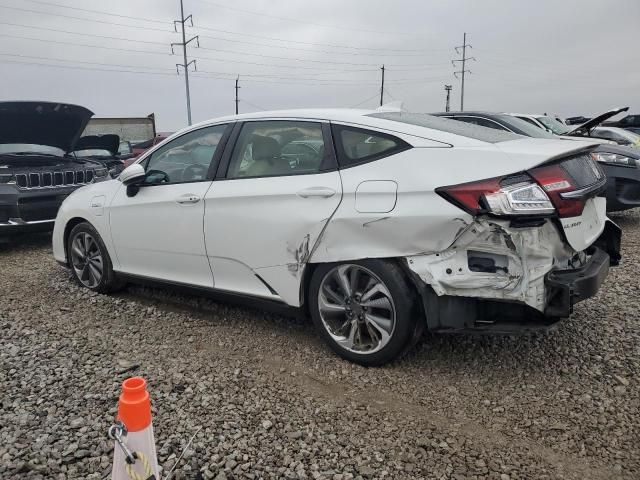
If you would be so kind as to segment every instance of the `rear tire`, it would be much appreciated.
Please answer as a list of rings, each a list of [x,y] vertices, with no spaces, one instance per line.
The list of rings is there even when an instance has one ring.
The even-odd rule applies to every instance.
[[[416,307],[415,296],[401,268],[392,261],[373,259],[319,265],[313,273],[309,288],[309,304],[311,317],[320,334],[334,351],[343,358],[365,366],[379,366],[399,358],[411,343],[416,329]]]
[[[83,287],[99,293],[111,293],[122,289],[127,283],[117,278],[113,270],[110,256],[99,234],[89,222],[83,222],[73,227],[68,237],[67,246],[67,257],[70,268],[76,282]]]

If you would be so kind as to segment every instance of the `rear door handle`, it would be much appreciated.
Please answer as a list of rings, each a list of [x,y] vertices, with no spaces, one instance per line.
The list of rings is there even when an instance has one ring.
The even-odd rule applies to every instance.
[[[303,189],[297,192],[297,195],[303,198],[318,197],[327,198],[331,197],[336,194],[336,190],[327,187],[323,187],[317,186],[319,187],[311,187]]]
[[[179,204],[194,204],[199,202],[201,198],[193,194],[186,194],[177,198],[176,201]]]

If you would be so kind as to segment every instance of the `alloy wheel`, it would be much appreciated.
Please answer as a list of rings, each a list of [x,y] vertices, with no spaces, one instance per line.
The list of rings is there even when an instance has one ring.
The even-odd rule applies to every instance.
[[[323,326],[336,343],[346,350],[360,354],[372,354],[384,348],[390,340],[394,332],[396,320],[396,312],[392,296],[384,283],[378,276],[368,269],[356,264],[343,264],[335,267],[326,274],[322,280],[318,294],[318,309]]]
[[[71,262],[75,273],[78,279],[85,287],[94,288],[100,284],[103,274],[103,258],[98,244],[94,238],[88,233],[80,231],[76,234],[71,243]]]

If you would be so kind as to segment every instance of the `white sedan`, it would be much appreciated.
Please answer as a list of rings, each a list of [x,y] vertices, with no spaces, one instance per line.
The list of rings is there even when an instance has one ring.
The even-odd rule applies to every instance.
[[[186,287],[227,298],[247,298],[302,309],[310,315],[322,336],[339,355],[365,365],[381,365],[399,356],[425,331],[509,331],[543,328],[570,314],[574,303],[594,295],[619,256],[620,230],[605,217],[605,200],[599,196],[606,178],[591,157],[589,142],[535,139],[422,114],[352,110],[296,110],[242,115],[211,120],[180,131],[146,153],[117,179],[80,188],[66,199],[58,213],[53,238],[54,257],[69,268],[81,286],[102,293],[114,292],[128,282],[151,282]]]

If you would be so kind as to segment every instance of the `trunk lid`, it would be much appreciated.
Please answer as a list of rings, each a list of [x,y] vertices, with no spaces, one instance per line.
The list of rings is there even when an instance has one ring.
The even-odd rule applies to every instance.
[[[598,143],[580,141],[570,142],[554,140],[536,140],[537,145],[534,149],[529,142],[519,140],[499,144],[499,148],[510,156],[519,158],[530,157],[531,165],[536,165],[526,170],[544,189],[559,213],[559,220],[569,245],[576,251],[581,251],[592,245],[604,230],[606,221],[606,200],[598,196],[606,184],[606,176],[596,161],[591,158],[590,153]],[[539,157],[537,163],[534,157]],[[559,184],[564,181],[568,184]]]
[[[628,111],[630,107],[624,107],[620,108],[614,109],[597,116],[580,125],[576,128],[566,133],[566,135],[571,136],[579,136],[590,135],[590,131],[594,128],[610,118],[620,113]]]

